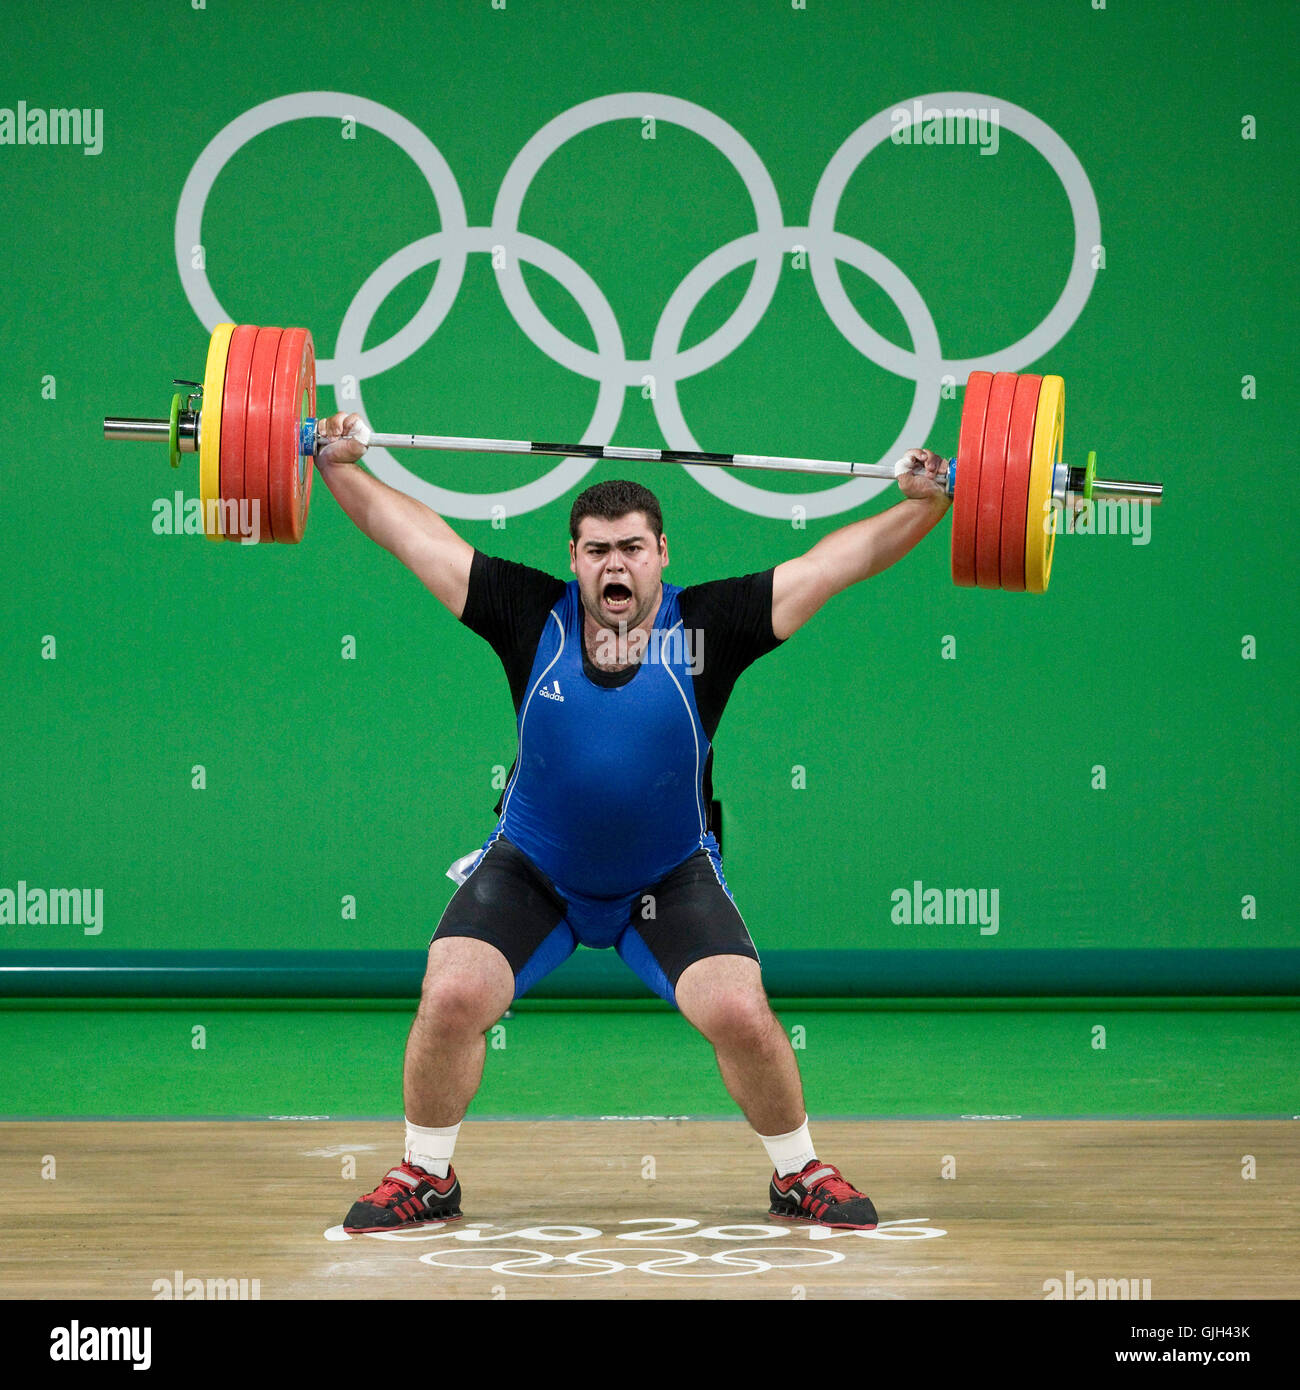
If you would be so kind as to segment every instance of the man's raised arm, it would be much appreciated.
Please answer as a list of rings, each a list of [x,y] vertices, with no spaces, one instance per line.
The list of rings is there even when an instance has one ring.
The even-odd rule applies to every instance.
[[[384,483],[357,465],[368,443],[368,431],[358,415],[341,412],[317,423],[318,450],[316,462],[323,479],[342,508],[361,530],[406,565],[457,618],[462,615],[467,595],[473,547],[456,533],[439,515],[422,503]]]
[[[773,578],[772,624],[775,635],[783,640],[804,624],[829,598],[854,583],[880,573],[906,554],[937,524],[951,505],[940,480],[946,475],[946,460],[926,449],[912,449],[907,456],[914,471],[903,473],[897,481],[908,499],[883,512],[841,528],[824,537],[802,555],[776,566]]]

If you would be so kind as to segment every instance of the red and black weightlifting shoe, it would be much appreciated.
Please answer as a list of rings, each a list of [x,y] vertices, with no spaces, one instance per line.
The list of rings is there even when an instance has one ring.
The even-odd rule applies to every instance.
[[[447,1179],[440,1179],[418,1166],[404,1162],[388,1172],[378,1187],[353,1204],[342,1227],[346,1233],[362,1233],[420,1226],[429,1223],[460,1219],[462,1214],[460,1206],[461,1188],[453,1169],[449,1167]]]
[[[770,1185],[771,1208],[769,1214],[782,1219],[807,1222],[840,1228],[866,1230],[876,1229],[878,1216],[870,1199],[850,1185],[835,1167],[813,1158],[799,1173],[783,1177],[774,1175]]]

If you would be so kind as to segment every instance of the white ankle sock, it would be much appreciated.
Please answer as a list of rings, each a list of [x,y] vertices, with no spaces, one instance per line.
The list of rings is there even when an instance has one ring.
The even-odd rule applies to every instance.
[[[807,1116],[802,1124],[797,1130],[777,1136],[759,1136],[766,1149],[778,1176],[788,1176],[799,1172],[816,1157],[809,1132]]]
[[[447,1128],[432,1128],[418,1126],[406,1119],[406,1148],[405,1161],[414,1164],[441,1179],[445,1179],[448,1174],[460,1124]]]

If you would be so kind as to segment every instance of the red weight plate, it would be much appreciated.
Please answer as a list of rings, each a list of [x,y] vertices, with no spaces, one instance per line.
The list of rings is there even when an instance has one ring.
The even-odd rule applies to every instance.
[[[987,407],[980,469],[975,550],[977,585],[986,588],[998,588],[1000,581],[1001,516],[1004,478],[1012,409],[1018,377],[1015,373],[999,372],[994,375]]]
[[[274,536],[268,486],[268,466],[273,386],[279,345],[283,334],[280,328],[259,328],[250,369],[244,445],[244,486],[252,514],[255,533],[262,542],[274,540]]]
[[[977,509],[981,454],[986,412],[993,375],[987,372],[977,371],[970,374],[966,387],[960,428],[953,509],[951,562],[954,584],[973,587],[976,582],[975,549]]]
[[[300,447],[300,422],[303,415],[314,415],[315,359],[310,331],[300,328],[285,329],[278,348],[271,414],[268,476],[273,533],[277,542],[297,543],[302,538],[310,489],[312,464],[310,455],[302,455]]]
[[[1004,479],[1001,522],[1000,577],[1001,589],[1022,592],[1025,588],[1025,543],[1029,482],[1038,400],[1042,379],[1041,375],[1025,374],[1018,378],[1013,402]]]
[[[258,330],[255,326],[244,325],[235,328],[230,340],[222,399],[222,415],[219,470],[223,520],[240,529],[247,524],[250,513],[245,501],[244,486],[244,441],[249,373]],[[241,531],[234,531],[234,538],[239,538]]]

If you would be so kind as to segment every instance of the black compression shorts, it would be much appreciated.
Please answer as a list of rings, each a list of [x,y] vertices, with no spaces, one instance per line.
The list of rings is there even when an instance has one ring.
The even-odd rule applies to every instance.
[[[697,960],[720,954],[760,959],[724,879],[716,839],[707,833],[702,846],[657,883],[618,898],[595,899],[566,891],[547,877],[524,853],[498,832],[491,838],[445,910],[433,939],[461,936],[484,940],[502,952],[514,973],[516,999],[571,955],[578,945],[615,949],[624,961],[657,995],[676,1005],[675,986],[682,972]]]

